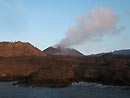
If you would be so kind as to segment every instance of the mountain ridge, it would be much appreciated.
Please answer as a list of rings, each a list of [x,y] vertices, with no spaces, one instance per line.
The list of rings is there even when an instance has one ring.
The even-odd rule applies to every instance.
[[[84,55],[75,49],[67,48],[56,47],[50,46],[52,47],[49,47],[42,51],[47,55],[58,55],[71,56],[84,56]]]
[[[27,42],[23,42],[19,41],[17,42],[0,42],[0,56],[4,57],[17,56],[45,56],[45,54],[40,50],[29,43]]]
[[[123,55],[130,55],[130,49],[124,49],[120,50],[115,50],[110,52],[102,53],[92,54],[89,56],[100,56],[110,53],[110,54]]]

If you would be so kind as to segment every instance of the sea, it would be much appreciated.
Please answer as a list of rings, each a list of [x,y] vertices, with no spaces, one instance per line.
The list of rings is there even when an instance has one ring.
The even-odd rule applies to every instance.
[[[130,98],[130,87],[126,86],[121,86],[123,87],[117,86],[109,86],[100,84],[92,83],[82,82],[76,83],[72,83],[72,85],[68,87],[58,88],[40,87],[21,87],[17,85],[15,86],[11,85],[15,82],[0,82],[0,98]]]

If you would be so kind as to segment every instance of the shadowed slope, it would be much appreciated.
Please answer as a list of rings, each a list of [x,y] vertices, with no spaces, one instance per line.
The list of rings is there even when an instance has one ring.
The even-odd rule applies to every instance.
[[[83,54],[76,50],[75,49],[65,48],[55,47],[57,48],[51,47],[46,48],[48,49],[43,50],[44,53],[48,55],[59,55],[72,56],[85,56]]]

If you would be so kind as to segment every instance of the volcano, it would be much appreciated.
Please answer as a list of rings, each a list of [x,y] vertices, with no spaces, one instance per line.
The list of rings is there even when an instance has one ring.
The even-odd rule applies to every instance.
[[[48,47],[47,49],[43,50],[43,54],[44,53],[47,55],[57,55],[70,56],[85,56],[83,54],[76,50],[75,49],[67,48],[56,47],[52,46],[53,47]]]
[[[21,42],[19,41],[17,42],[0,42],[0,56],[4,57],[19,56],[45,56],[45,54],[40,50],[29,43],[25,42]]]

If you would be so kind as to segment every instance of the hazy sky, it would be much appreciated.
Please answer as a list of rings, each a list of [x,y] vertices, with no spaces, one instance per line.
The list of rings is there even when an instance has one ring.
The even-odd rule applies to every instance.
[[[119,33],[111,35],[106,35],[101,38],[98,38],[94,40],[85,41],[84,43],[73,47],[74,48],[85,54],[90,54],[110,51],[122,49],[130,49],[130,0],[0,0],[0,41],[18,41],[18,40],[22,41],[29,42],[35,46],[42,50],[52,45],[57,44],[60,40],[66,36],[66,34],[70,28],[76,25],[77,25],[77,17],[80,16],[85,17],[93,10],[95,10],[101,8],[110,8],[117,15],[119,15],[119,21],[117,25],[117,27],[121,25],[124,29]]]

